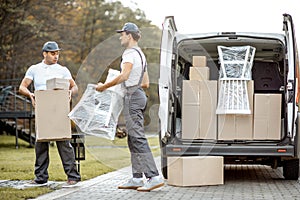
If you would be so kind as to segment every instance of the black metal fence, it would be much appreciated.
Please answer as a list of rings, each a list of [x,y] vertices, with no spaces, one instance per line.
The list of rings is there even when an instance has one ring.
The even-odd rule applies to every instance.
[[[27,142],[31,145],[33,145],[35,136],[33,135],[34,119],[34,111],[30,100],[26,97],[18,94],[18,90],[21,80],[19,79],[7,79],[5,80],[0,80],[0,108],[1,132],[7,132],[8,134],[12,134],[16,136],[16,148],[18,148],[18,141],[19,137]]]

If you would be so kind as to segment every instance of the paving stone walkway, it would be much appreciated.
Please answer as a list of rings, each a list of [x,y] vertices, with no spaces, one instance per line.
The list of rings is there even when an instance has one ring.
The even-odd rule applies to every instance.
[[[183,187],[169,186],[165,180],[165,186],[149,192],[140,192],[133,190],[123,190],[117,189],[117,186],[125,182],[130,176],[131,168],[127,167],[110,173],[105,174],[89,180],[80,182],[75,186],[71,188],[62,188],[61,185],[65,182],[49,182],[48,186],[56,189],[52,192],[38,197],[37,200],[67,200],[71,199],[84,200],[99,200],[97,199],[106,200],[158,199],[165,200],[169,199],[176,200],[194,200],[202,199],[225,200],[242,200],[265,199],[269,200],[274,199],[300,200],[300,185],[298,181],[292,180],[285,180],[282,175],[281,168],[273,169],[267,166],[255,165],[226,165],[224,169],[224,184],[215,186]],[[11,184],[11,187],[22,188],[26,181],[0,181],[0,187],[6,184]],[[160,164],[160,158],[156,158],[156,162],[159,167]]]
[[[103,175],[90,180],[81,182],[75,188],[64,188],[36,198],[39,200],[67,200],[72,199],[83,200],[87,199],[92,200],[108,200],[157,199],[165,200],[169,199],[176,200],[195,200],[202,199],[225,200],[242,200],[265,199],[263,200],[279,199],[300,200],[300,185],[298,181],[292,180],[285,180],[282,175],[281,168],[273,169],[267,166],[255,165],[226,165],[224,169],[224,184],[215,186],[187,187],[177,187],[168,185],[166,180],[165,182],[165,186],[149,192],[140,192],[133,190],[123,190],[117,189],[117,186],[125,182],[130,176],[131,168],[127,167],[120,170]],[[156,158],[157,165],[160,166],[160,158]]]

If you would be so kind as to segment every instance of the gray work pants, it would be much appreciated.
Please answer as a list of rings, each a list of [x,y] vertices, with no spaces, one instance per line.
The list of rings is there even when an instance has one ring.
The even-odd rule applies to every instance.
[[[79,181],[81,178],[76,168],[75,154],[74,153],[73,148],[69,140],[65,141],[56,141],[56,145],[63,165],[64,171],[66,174],[68,178],[68,180],[74,180]],[[49,152],[49,142],[36,142],[35,147],[36,160],[35,163],[35,181],[38,182],[43,183],[48,181]]]
[[[144,111],[146,106],[147,100],[145,93],[142,88],[138,88],[126,93],[124,100],[124,115],[126,123],[126,127],[128,134],[128,146],[131,154],[132,172],[134,178],[139,178],[143,177],[143,174],[148,178],[159,175],[158,171],[156,167],[154,159],[144,132]]]

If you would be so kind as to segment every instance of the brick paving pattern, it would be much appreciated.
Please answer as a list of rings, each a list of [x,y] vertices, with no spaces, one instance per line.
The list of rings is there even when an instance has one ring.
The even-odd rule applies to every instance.
[[[276,169],[272,169],[268,166],[254,165],[226,165],[224,171],[224,185],[212,186],[186,187],[178,187],[167,185],[167,181],[164,187],[148,192],[140,192],[133,190],[123,190],[117,189],[117,186],[126,181],[130,176],[131,167],[127,167],[120,170],[103,175],[90,180],[79,183],[76,187],[60,189],[37,198],[39,200],[48,200],[52,199],[59,200],[68,200],[75,199],[79,200],[83,199],[96,200],[96,199],[107,200],[146,199],[151,199],[194,200],[202,199],[225,200],[231,200],[236,199],[240,200],[265,199],[269,200],[272,199],[300,199],[300,185],[298,181],[288,180],[284,180],[280,168]],[[159,158],[156,158],[156,161],[159,167]]]

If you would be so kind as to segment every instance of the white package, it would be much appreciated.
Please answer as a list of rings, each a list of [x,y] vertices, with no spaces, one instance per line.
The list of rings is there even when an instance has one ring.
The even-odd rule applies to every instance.
[[[78,103],[72,110],[68,115],[71,120],[75,123],[78,131],[79,132],[104,138],[114,140],[115,136],[116,128],[118,121],[119,116],[123,108],[123,98],[121,88],[121,86],[119,85],[112,87],[102,92],[95,91],[96,84],[88,84],[86,89],[83,95]],[[116,70],[110,70],[106,81],[110,80],[116,76],[118,71]]]

